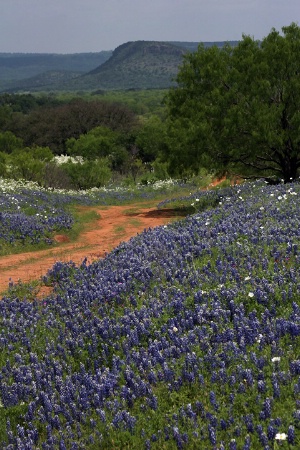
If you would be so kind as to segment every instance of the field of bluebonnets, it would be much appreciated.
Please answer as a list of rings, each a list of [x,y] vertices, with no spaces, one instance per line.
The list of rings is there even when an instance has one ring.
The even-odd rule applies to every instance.
[[[169,225],[145,231],[118,247],[103,259],[88,265],[83,261],[81,265],[57,263],[48,273],[45,281],[56,286],[54,293],[40,301],[32,301],[7,295],[0,301],[0,441],[3,449],[228,449],[275,449],[300,448],[300,206],[300,184],[270,186],[260,181],[206,192],[200,191],[179,200],[193,205],[195,212],[184,219]],[[1,201],[7,211],[1,214],[0,223],[10,223],[10,231],[1,228],[1,239],[24,239],[26,229],[26,239],[43,239],[44,228],[71,226],[71,219],[63,212],[60,194],[5,192],[2,188]],[[28,224],[23,212],[26,202],[33,208],[35,198],[45,202],[46,210],[35,212],[36,228],[26,227],[16,233],[18,220]],[[171,205],[173,200],[160,203],[159,207]],[[34,215],[31,208],[28,222]]]

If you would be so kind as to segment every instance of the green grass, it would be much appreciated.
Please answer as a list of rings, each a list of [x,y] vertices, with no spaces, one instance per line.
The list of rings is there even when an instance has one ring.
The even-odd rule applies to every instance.
[[[11,283],[6,293],[7,296],[26,299],[30,301],[34,301],[36,298],[41,286],[41,282],[38,280],[33,280],[33,281],[26,283],[24,283],[20,281],[16,283]]]
[[[71,213],[74,218],[74,225],[70,230],[66,230],[65,233],[71,242],[76,240],[81,233],[86,230],[92,227],[95,222],[101,219],[101,215],[94,209],[90,209],[90,207],[86,208],[82,208],[73,204],[69,209]]]
[[[137,227],[141,226],[141,221],[138,219],[132,218],[128,220],[128,224],[130,224],[132,226]]]
[[[117,234],[121,234],[125,233],[125,227],[123,226],[115,226],[113,230],[114,233]]]

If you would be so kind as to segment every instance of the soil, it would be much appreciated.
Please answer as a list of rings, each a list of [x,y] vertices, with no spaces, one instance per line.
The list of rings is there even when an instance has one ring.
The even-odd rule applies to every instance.
[[[119,244],[128,240],[132,237],[146,229],[166,224],[171,221],[180,218],[179,212],[172,210],[159,210],[140,204],[108,207],[104,209],[92,207],[81,207],[84,213],[90,210],[96,211],[100,218],[90,223],[74,242],[70,242],[68,236],[61,234],[54,236],[55,245],[48,249],[0,257],[0,292],[3,296],[9,287],[9,283],[26,283],[36,280],[40,280],[56,262],[72,262],[79,264],[87,257],[87,264],[103,257]],[[51,291],[51,287],[43,286],[42,282],[36,296],[42,296],[47,294]]]

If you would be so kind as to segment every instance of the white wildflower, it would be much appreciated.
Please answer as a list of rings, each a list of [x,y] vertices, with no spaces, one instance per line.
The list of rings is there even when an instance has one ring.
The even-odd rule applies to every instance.
[[[282,359],[279,357],[274,357],[270,360],[273,362],[278,362]]]
[[[278,440],[286,440],[287,438],[287,434],[285,433],[278,433],[275,435],[275,439]]]
[[[259,334],[257,339],[255,340],[259,343],[260,343],[262,338],[263,338],[263,335],[261,334]]]

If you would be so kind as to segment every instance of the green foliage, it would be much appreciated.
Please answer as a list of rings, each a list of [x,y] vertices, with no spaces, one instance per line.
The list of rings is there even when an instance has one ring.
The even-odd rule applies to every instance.
[[[300,165],[300,115],[299,111],[300,95],[299,62],[300,42],[300,28],[295,24],[282,28],[282,35],[274,29],[261,43],[245,35],[235,48],[228,45],[221,48],[199,46],[197,52],[186,55],[177,77],[178,87],[170,90],[167,97],[169,144],[166,155],[171,161],[170,168],[173,173],[182,173],[187,170],[197,172],[198,168],[205,166],[214,169],[222,168],[247,177],[281,177],[286,182],[297,177]]]
[[[17,149],[21,149],[23,147],[23,143],[21,138],[16,137],[11,131],[7,131],[0,133],[0,150],[1,152],[10,153]]]
[[[146,117],[154,115],[161,117],[165,116],[164,115],[165,107],[163,104],[163,99],[166,93],[166,89],[146,89],[142,90],[136,89],[131,90],[127,90],[105,91],[101,94],[101,98],[106,101],[122,103],[139,116]]]
[[[10,105],[1,103],[1,96],[0,98],[0,130],[4,129],[5,131],[6,127],[6,126],[10,119],[12,114],[12,109]]]
[[[120,134],[116,132],[107,127],[99,126],[94,128],[87,133],[80,136],[79,139],[72,138],[68,139],[66,143],[67,153],[72,156],[81,156],[84,158],[91,160],[108,156],[118,150],[118,146],[117,142]]]
[[[168,164],[167,162],[163,162],[158,158],[152,163],[153,173],[155,179],[160,180],[164,180],[170,178],[169,175],[168,168]]]
[[[23,139],[24,145],[30,147],[34,145],[43,146],[48,146],[56,154],[65,153],[65,147],[67,140],[72,138],[79,139],[80,136],[99,126],[108,128],[112,130],[127,133],[135,127],[137,122],[135,115],[126,106],[114,103],[105,102],[95,99],[91,101],[77,98],[72,100],[68,103],[55,106],[43,106],[34,109],[27,114],[14,113],[6,127],[17,136]]]
[[[7,154],[3,152],[0,152],[0,176],[4,178],[5,176],[6,178],[7,170]]]
[[[95,187],[101,187],[106,185],[110,180],[112,175],[109,162],[107,158],[101,158],[93,161],[85,160],[82,164],[78,163],[74,163],[70,162],[62,164],[61,168],[65,170],[71,180],[72,184],[75,189],[89,189]]]
[[[128,152],[125,148],[120,146],[116,146],[113,150],[111,154],[110,152],[109,158],[112,170],[121,173],[121,174],[126,173],[128,165],[129,165],[129,159],[130,157]]]
[[[34,162],[28,152],[29,148],[42,148],[49,147],[54,155],[68,154],[72,156],[80,156],[87,160],[102,158],[108,158],[114,181],[129,176],[133,182],[148,168],[135,161],[137,157],[142,163],[154,161],[163,150],[166,143],[166,133],[162,119],[165,107],[163,103],[164,90],[139,90],[100,92],[93,93],[43,94],[0,94],[0,130],[3,125],[3,131],[0,135],[3,151],[11,153],[16,149],[27,147],[29,169],[25,170],[25,157],[21,155],[13,171],[6,173],[8,161],[2,161],[1,172],[2,176],[11,176],[17,179],[26,175],[31,180],[35,180],[45,187],[70,189],[75,187],[73,170],[73,180],[64,168],[47,159],[44,167]],[[161,176],[154,176],[155,179],[166,179],[167,162],[161,162],[165,167]],[[12,167],[16,154],[13,154],[9,163]],[[132,148],[138,149],[137,153],[132,154]],[[35,172],[43,175],[35,177]],[[33,159],[38,159],[36,154]],[[153,179],[153,174],[148,175]]]
[[[105,91],[97,89],[97,90],[90,92],[82,92],[78,93],[74,92],[58,92],[55,94],[55,98],[62,103],[67,103],[79,99],[83,99],[87,101],[100,100],[104,102],[124,105],[129,108],[132,112],[140,117],[147,117],[152,115],[156,115],[160,117],[164,117],[165,108],[163,101],[164,97],[167,93],[167,89],[144,89],[114,90]]]
[[[8,294],[13,297],[25,298],[30,301],[34,301],[37,297],[37,295],[39,291],[40,285],[40,281],[36,280],[27,283],[23,283],[20,280],[16,283],[11,282],[9,286],[8,293]],[[23,250],[24,252],[24,247]]]
[[[144,161],[149,162],[154,161],[155,158],[165,150],[167,144],[166,127],[164,123],[161,119],[156,116],[152,116],[147,120],[145,120],[140,128],[137,133],[136,140],[136,145],[140,148],[141,155]]]
[[[41,147],[27,148],[15,150],[8,156],[7,161],[8,169],[7,167],[7,172],[10,177],[17,180],[20,179],[24,179],[30,181],[35,181],[39,183],[39,184],[43,184],[44,174],[47,161],[48,163],[53,157],[51,150],[47,147]]]

